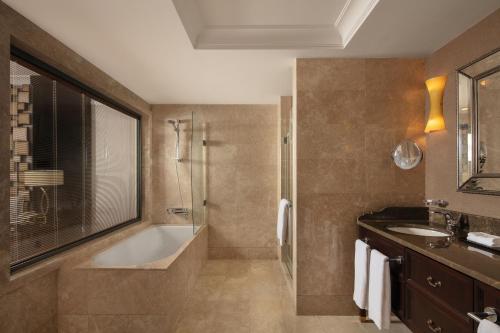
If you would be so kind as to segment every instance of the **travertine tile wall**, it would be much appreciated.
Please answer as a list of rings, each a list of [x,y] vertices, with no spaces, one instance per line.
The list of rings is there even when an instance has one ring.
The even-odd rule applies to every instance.
[[[457,92],[456,69],[465,65],[487,53],[500,47],[500,9],[492,14],[431,55],[426,60],[426,78],[442,75],[447,75],[448,79],[444,92],[443,107],[446,126],[446,130],[429,134],[427,138],[426,171],[426,197],[430,198],[447,200],[450,204],[448,208],[452,210],[491,217],[500,218],[500,197],[496,196],[482,195],[461,193],[456,191],[457,186],[456,133]]]
[[[424,163],[420,164],[416,169],[407,171],[399,170],[392,162],[390,154],[397,143],[406,138],[415,139],[423,146],[425,96],[424,83],[424,64],[422,60],[388,59],[298,59],[296,66],[296,101],[297,194],[295,203],[297,218],[297,313],[302,314],[315,314],[356,315],[352,299],[354,246],[357,231],[356,218],[365,212],[393,205],[421,205],[424,195]]]
[[[150,209],[148,195],[150,191],[151,168],[150,149],[151,125],[150,106],[140,98],[44,31],[0,1],[0,82],[4,82],[0,86],[0,332],[56,332],[57,294],[57,268],[69,257],[68,253],[55,257],[27,271],[20,273],[14,278],[10,275],[9,212],[9,117],[10,102],[9,71],[10,47],[12,43],[97,90],[101,91],[125,105],[141,113],[143,120],[142,140],[143,144],[143,200],[144,204],[143,211],[144,220],[149,219]]]
[[[189,162],[190,126],[191,112],[196,112],[206,124],[207,152],[207,220],[209,228],[209,258],[256,258],[263,259],[276,258],[275,225],[277,210],[277,130],[278,108],[274,105],[155,105],[152,110],[153,114],[153,222],[158,223],[187,223],[183,218],[166,215],[166,208],[181,206],[176,181],[175,164],[173,160],[175,147],[175,134],[171,125],[167,123],[167,119],[179,119],[183,121],[181,137],[181,157],[187,160],[179,165],[179,173],[184,201],[184,205],[190,205],[190,177]]]

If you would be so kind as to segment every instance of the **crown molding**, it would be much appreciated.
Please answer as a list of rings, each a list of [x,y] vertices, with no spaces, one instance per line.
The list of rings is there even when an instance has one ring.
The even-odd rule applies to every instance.
[[[348,0],[342,10],[335,22],[335,26],[342,37],[342,42],[345,48],[347,46],[358,30],[368,17],[379,2],[379,0]]]
[[[333,25],[282,25],[278,26],[260,25],[239,25],[235,26],[211,26],[207,27],[198,35],[195,48],[200,49],[292,49],[315,48],[323,48],[342,49],[343,45],[341,37]]]

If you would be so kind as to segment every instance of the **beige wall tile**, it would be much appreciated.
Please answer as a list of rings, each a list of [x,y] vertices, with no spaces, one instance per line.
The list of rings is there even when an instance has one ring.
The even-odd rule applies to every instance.
[[[173,216],[167,216],[165,211],[167,207],[180,205],[175,166],[172,160],[175,144],[175,134],[170,125],[165,123],[169,119],[191,119],[191,111],[196,111],[205,123],[208,145],[206,149],[207,181],[207,201],[206,220],[209,226],[209,256],[220,258],[256,258],[259,254],[264,258],[275,257],[270,254],[275,252],[275,222],[277,211],[277,134],[278,108],[273,105],[155,105],[153,109],[153,149],[155,156],[153,167],[153,177],[159,181],[154,183],[153,214],[156,223],[186,223],[186,221]],[[185,154],[185,163],[178,164],[184,203],[188,208],[191,203],[190,162],[189,150],[191,125],[186,122],[182,125],[181,145]]]
[[[0,332],[37,332],[49,325],[57,313],[57,277],[54,271],[24,285],[19,288],[0,297]]]
[[[89,319],[87,315],[60,315],[58,318],[58,333],[81,333],[96,332],[100,332],[98,331],[89,329]]]
[[[498,218],[500,214],[500,197],[494,196],[469,194],[457,192],[456,155],[456,130],[457,94],[456,69],[471,62],[485,54],[499,47],[500,23],[500,10],[497,10],[482,21],[468,30],[428,57],[426,61],[426,79],[440,75],[447,75],[447,82],[444,93],[443,107],[446,126],[446,130],[427,135],[426,167],[426,182],[425,186],[427,198],[447,200],[450,204],[449,209],[467,213]]]
[[[303,314],[356,314],[351,299],[353,275],[354,242],[357,233],[356,218],[364,212],[392,205],[420,205],[424,196],[424,169],[422,165],[414,170],[404,172],[396,168],[390,158],[390,154],[397,143],[405,138],[418,140],[422,137],[424,122],[424,66],[422,60],[402,59],[298,59],[297,64],[297,166],[297,227],[297,312]]]

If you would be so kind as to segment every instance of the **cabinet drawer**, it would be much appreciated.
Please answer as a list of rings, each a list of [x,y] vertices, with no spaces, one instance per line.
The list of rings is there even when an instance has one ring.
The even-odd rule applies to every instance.
[[[431,301],[419,291],[408,286],[406,290],[407,308],[407,326],[415,333],[473,333],[473,326],[471,321],[464,315],[463,318],[457,319],[455,314],[448,313],[445,309],[438,306]]]
[[[406,254],[407,284],[415,284],[428,293],[431,297],[435,297],[452,307],[457,313],[462,314],[472,311],[473,305],[473,279],[422,255],[413,251],[407,249]]]

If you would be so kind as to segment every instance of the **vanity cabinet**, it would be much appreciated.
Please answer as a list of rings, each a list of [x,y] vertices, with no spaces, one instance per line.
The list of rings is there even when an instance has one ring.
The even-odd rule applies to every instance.
[[[390,262],[391,280],[391,298],[392,312],[400,318],[403,318],[404,314],[404,301],[405,279],[403,266],[394,262]],[[360,240],[367,240],[371,248],[379,251],[392,258],[400,257],[404,257],[404,247],[390,240],[380,236],[369,230],[362,228],[360,230]]]
[[[473,329],[473,322],[466,314],[473,311],[474,297],[474,280],[467,276],[410,249],[405,249],[405,258],[404,262],[406,281],[405,321],[409,328],[414,332],[458,332],[470,333]]]
[[[420,253],[410,249],[373,231],[359,227],[359,238],[369,244],[372,249],[376,249],[391,258],[401,256],[405,257],[401,265],[392,261],[390,265],[391,275],[392,311],[415,333],[444,333],[448,332],[459,333],[473,333],[477,325],[467,316],[467,312],[482,312],[485,306],[500,308],[500,290],[485,284],[467,275],[457,271]]]

